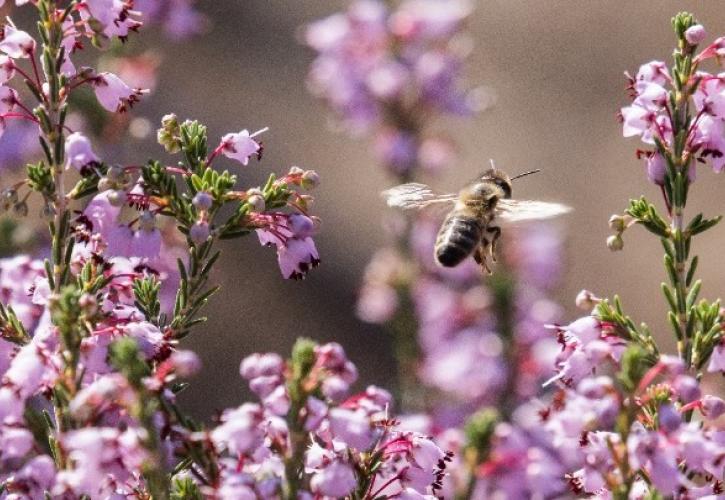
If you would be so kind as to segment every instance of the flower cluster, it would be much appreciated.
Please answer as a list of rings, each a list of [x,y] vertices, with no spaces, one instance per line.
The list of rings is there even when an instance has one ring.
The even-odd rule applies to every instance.
[[[698,45],[705,40],[706,34],[703,26],[695,24],[686,29],[682,34],[682,57],[690,61],[686,72],[670,73],[667,63],[660,61],[652,61],[641,66],[634,78],[627,73],[628,85],[633,100],[632,104],[621,109],[624,137],[637,136],[652,149],[638,151],[638,156],[646,160],[647,174],[650,181],[659,185],[664,185],[668,152],[674,152],[676,132],[685,131],[678,146],[687,150],[691,158],[701,163],[708,163],[715,172],[721,172],[725,166],[725,73],[712,74],[702,70],[701,66],[710,59],[722,57],[725,52],[725,38],[720,37],[700,52],[695,54]],[[676,113],[676,108],[682,109],[686,102],[695,119],[688,120],[686,128],[682,122],[683,116]],[[688,173],[691,182],[695,180],[695,163],[691,162]]]
[[[399,254],[388,250],[380,251],[367,268],[358,306],[359,316],[367,321],[385,323],[401,312],[400,287],[412,282],[411,296],[418,332],[418,376],[426,385],[439,391],[446,404],[440,404],[442,422],[459,424],[466,414],[484,405],[499,403],[501,396],[513,404],[539,392],[540,383],[548,374],[556,352],[556,342],[542,325],[559,320],[560,308],[545,296],[556,285],[560,270],[560,239],[557,228],[547,225],[511,231],[495,275],[482,284],[480,269],[472,260],[450,270],[436,266],[431,259],[438,223],[435,219],[425,217],[417,220],[413,227],[412,247],[418,267],[406,262]]]
[[[195,121],[180,122],[173,114],[165,116],[157,138],[169,153],[181,155],[172,167],[154,159],[143,165],[119,165],[104,160],[85,132],[72,129],[73,94],[84,86],[93,91],[101,107],[122,114],[146,92],[126,84],[116,74],[77,67],[71,61],[86,38],[96,44],[113,37],[124,39],[141,26],[132,2],[100,1],[69,2],[65,7],[53,0],[39,0],[30,5],[37,13],[40,37],[37,41],[8,20],[1,43],[3,78],[0,93],[2,120],[23,119],[32,123],[44,157],[26,166],[25,178],[1,191],[2,207],[27,216],[29,197],[39,197],[50,234],[49,258],[37,261],[23,255],[0,262],[0,491],[9,498],[104,498],[122,496],[170,498],[173,477],[196,466],[186,439],[201,430],[175,406],[182,380],[200,369],[196,354],[180,349],[179,342],[206,319],[199,313],[219,287],[208,285],[211,270],[219,258],[218,241],[258,233],[263,244],[275,244],[284,278],[300,278],[320,261],[312,238],[318,224],[307,208],[313,200],[309,192],[320,180],[315,172],[294,167],[281,177],[271,175],[263,186],[238,189],[236,175],[216,167],[224,156],[246,167],[251,157],[261,159],[262,143],[247,131],[223,136],[213,151],[207,149],[207,128]],[[30,93],[26,96],[10,85],[13,79],[23,79]]]
[[[208,431],[186,436],[193,443],[201,443],[218,464],[218,481],[201,481],[199,487],[205,494],[225,498],[377,498],[381,496],[414,499],[432,498],[440,484],[451,456],[437,447],[429,437],[403,428],[390,414],[392,398],[385,390],[372,386],[361,393],[350,395],[350,387],[357,377],[356,367],[348,361],[340,345],[334,343],[321,345],[302,339],[295,345],[291,360],[285,361],[277,354],[255,354],[243,360],[240,371],[262,403],[248,403],[222,412],[218,426]]]
[[[316,22],[306,27],[305,42],[318,53],[309,73],[308,83],[312,92],[325,99],[345,126],[354,131],[374,129],[377,152],[382,163],[395,174],[409,174],[418,166],[434,172],[449,163],[454,153],[453,143],[445,136],[438,134],[421,134],[421,127],[430,115],[469,115],[481,106],[477,94],[466,89],[462,82],[462,69],[468,46],[464,29],[471,7],[467,1],[411,0],[392,8],[381,0],[360,0],[352,3],[347,10]]]

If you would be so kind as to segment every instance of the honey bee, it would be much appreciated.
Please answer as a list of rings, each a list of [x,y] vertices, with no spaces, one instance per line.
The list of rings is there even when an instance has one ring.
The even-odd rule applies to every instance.
[[[496,262],[496,246],[502,232],[501,225],[533,220],[540,220],[550,218],[569,212],[571,207],[555,203],[511,199],[512,191],[512,181],[540,171],[538,169],[510,177],[504,172],[495,168],[492,163],[492,167],[464,188],[457,194],[435,194],[426,184],[414,183],[403,184],[382,192],[382,196],[386,199],[388,206],[403,209],[422,209],[432,206],[453,206],[443,222],[437,236],[434,249],[434,258],[439,265],[446,267],[455,267],[472,254],[475,260],[487,274],[491,274],[491,270],[488,261]]]

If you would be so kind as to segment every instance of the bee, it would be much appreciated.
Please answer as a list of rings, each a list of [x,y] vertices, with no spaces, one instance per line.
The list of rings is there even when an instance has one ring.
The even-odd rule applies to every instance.
[[[434,248],[434,257],[437,263],[444,267],[455,267],[472,254],[475,260],[487,274],[491,274],[488,259],[496,263],[496,245],[502,233],[501,225],[533,220],[540,220],[550,218],[569,212],[571,208],[565,205],[540,201],[512,200],[512,181],[519,178],[539,172],[538,169],[510,177],[504,172],[495,168],[492,163],[492,168],[467,185],[457,194],[436,194],[426,184],[410,183],[400,185],[383,192],[382,196],[386,199],[388,206],[403,209],[422,209],[433,206],[453,207],[443,221],[437,236]]]

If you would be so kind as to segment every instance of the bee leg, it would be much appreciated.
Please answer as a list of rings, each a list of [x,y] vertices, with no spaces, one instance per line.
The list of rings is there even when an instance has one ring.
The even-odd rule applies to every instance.
[[[496,250],[497,242],[500,237],[502,232],[500,227],[492,226],[494,227],[487,227],[487,231],[492,234],[492,237],[490,245],[490,251],[491,257],[493,262],[497,262],[496,254]]]
[[[489,243],[487,239],[483,237],[481,244],[479,244],[474,252],[473,256],[475,261],[480,265],[483,272],[489,274],[493,273],[487,263],[487,256],[486,254],[489,247]]]

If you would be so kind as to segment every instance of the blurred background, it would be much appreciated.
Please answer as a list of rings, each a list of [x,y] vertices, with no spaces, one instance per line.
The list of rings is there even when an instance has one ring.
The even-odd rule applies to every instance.
[[[278,0],[218,0],[198,2],[198,7],[210,20],[207,34],[175,42],[150,29],[134,42],[140,50],[144,44],[161,44],[157,91],[133,110],[156,126],[166,112],[207,123],[212,144],[226,132],[266,127],[264,160],[243,167],[230,162],[244,186],[261,183],[270,171],[285,173],[291,164],[318,170],[322,180],[313,210],[324,222],[316,241],[323,263],[302,282],[282,280],[273,250],[261,247],[254,237],[227,242],[216,278],[224,287],[207,309],[211,321],[183,342],[200,353],[205,367],[181,400],[196,416],[207,417],[215,410],[239,404],[247,394],[237,369],[243,356],[256,351],[288,352],[296,336],[341,342],[361,372],[361,383],[391,384],[394,360],[386,333],[355,318],[355,300],[366,262],[386,238],[379,227],[385,208],[378,194],[391,183],[372,158],[370,141],[337,133],[331,128],[326,108],[305,90],[305,77],[313,54],[300,43],[300,26],[340,9],[345,3],[328,0],[293,2]],[[669,338],[659,284],[664,275],[659,242],[637,227],[625,234],[625,252],[613,253],[605,247],[609,215],[622,212],[630,199],[644,194],[659,201],[658,188],[646,181],[643,164],[635,159],[638,139],[623,140],[616,113],[627,101],[623,71],[635,73],[639,65],[653,59],[669,60],[673,39],[669,18],[681,9],[691,9],[710,34],[709,40],[725,31],[725,10],[720,2],[624,1],[594,2],[479,1],[470,28],[475,45],[469,61],[469,82],[492,89],[496,104],[476,118],[439,123],[459,144],[459,163],[431,183],[440,190],[455,190],[488,165],[489,157],[510,174],[541,167],[544,172],[517,184],[514,197],[561,201],[576,209],[562,221],[566,236],[567,271],[555,298],[566,307],[567,317],[575,318],[574,297],[584,287],[604,297],[619,292],[629,313]],[[725,268],[721,260],[725,226],[699,237],[694,250],[701,257],[699,270],[705,278],[703,296],[716,297],[725,293]],[[700,170],[689,205],[710,215],[725,212],[724,180],[704,168]],[[162,153],[152,134],[134,146],[119,149],[120,161],[139,163]]]

